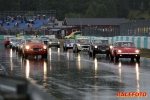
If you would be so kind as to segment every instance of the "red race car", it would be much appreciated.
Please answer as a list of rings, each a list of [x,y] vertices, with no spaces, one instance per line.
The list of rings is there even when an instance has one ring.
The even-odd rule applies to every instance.
[[[43,43],[41,39],[35,38],[31,38],[33,39],[26,39],[25,44],[23,44],[22,49],[22,51],[23,57],[27,58],[29,54],[30,55],[43,55],[41,56],[47,58],[47,46]]]
[[[10,46],[11,39],[15,38],[13,37],[15,36],[6,36],[4,39],[4,45],[6,48],[9,44]]]
[[[116,41],[113,46],[110,47],[110,56],[113,61],[114,56],[116,61],[120,58],[131,58],[131,60],[134,60],[135,57],[138,62],[140,59],[140,51],[136,48],[134,43],[130,41]]]

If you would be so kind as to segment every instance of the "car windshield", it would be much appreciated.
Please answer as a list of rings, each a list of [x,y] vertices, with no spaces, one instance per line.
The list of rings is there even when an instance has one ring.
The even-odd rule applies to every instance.
[[[50,39],[51,42],[58,42],[58,40],[56,39]]]
[[[47,37],[41,37],[41,39],[50,39]]]
[[[15,42],[19,42],[23,39],[11,39],[11,41]]]
[[[66,40],[66,43],[74,43],[74,40]]]
[[[41,40],[37,39],[30,39],[25,41],[27,42],[25,43],[42,43]]]
[[[108,40],[94,40],[95,45],[96,44],[107,43],[108,43]]]
[[[89,43],[89,39],[77,39],[77,43]]]
[[[135,44],[132,42],[119,42],[117,45],[117,46],[122,47],[135,47]]]

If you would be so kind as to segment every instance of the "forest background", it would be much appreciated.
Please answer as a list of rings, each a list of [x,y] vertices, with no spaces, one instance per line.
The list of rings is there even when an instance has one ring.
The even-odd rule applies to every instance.
[[[133,20],[150,19],[150,0],[0,0],[0,11],[37,11],[52,10],[56,10],[56,18],[59,20],[64,20],[65,17],[78,18],[125,18],[129,21]]]

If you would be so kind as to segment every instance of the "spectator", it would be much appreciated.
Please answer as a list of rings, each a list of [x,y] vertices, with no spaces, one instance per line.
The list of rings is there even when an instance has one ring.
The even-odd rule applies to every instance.
[[[14,25],[14,27],[18,27],[18,23],[16,22]]]
[[[6,21],[7,27],[9,25],[9,21]]]

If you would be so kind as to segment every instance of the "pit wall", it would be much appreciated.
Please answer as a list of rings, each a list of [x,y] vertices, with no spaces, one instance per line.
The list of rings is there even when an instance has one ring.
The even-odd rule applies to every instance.
[[[103,38],[108,39],[109,43],[112,44],[116,41],[130,41],[134,42],[136,47],[139,48],[143,49],[141,48],[146,49],[150,49],[150,37],[135,36],[122,36],[108,37],[102,37],[88,36],[77,36],[74,38],[89,38],[90,40],[90,41],[94,38]]]

